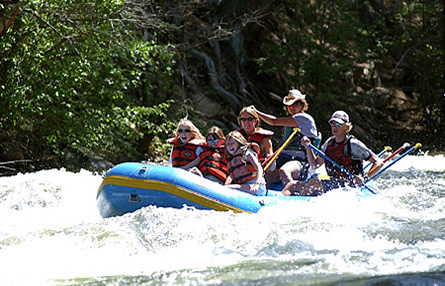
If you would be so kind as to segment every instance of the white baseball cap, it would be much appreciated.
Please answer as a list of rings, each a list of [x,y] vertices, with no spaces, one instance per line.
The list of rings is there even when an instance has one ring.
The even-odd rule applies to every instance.
[[[339,124],[344,124],[349,123],[349,117],[347,113],[341,110],[336,110],[332,115],[330,121],[329,119],[329,123],[334,122],[341,123]]]

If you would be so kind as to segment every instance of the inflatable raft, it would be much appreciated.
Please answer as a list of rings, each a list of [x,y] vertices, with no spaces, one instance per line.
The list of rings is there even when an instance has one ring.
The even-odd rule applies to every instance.
[[[122,215],[150,205],[161,207],[181,208],[188,206],[198,209],[254,213],[258,212],[263,207],[278,204],[285,201],[310,200],[316,197],[293,196],[289,197],[283,196],[279,190],[269,190],[266,196],[255,196],[247,193],[232,189],[206,179],[184,170],[176,168],[138,163],[122,163],[112,168],[106,175],[97,193],[97,207],[103,218]],[[356,192],[358,197],[365,197],[374,195],[368,189],[364,188]]]

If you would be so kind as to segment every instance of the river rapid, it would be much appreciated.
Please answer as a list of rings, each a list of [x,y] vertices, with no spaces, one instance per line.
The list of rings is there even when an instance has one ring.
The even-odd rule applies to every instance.
[[[352,192],[333,191],[311,201],[295,202],[261,209],[258,214],[235,214],[231,212],[204,211],[187,208],[179,209],[148,207],[123,216],[105,219],[101,218],[96,207],[96,195],[103,176],[84,170],[76,173],[55,169],[0,178],[0,285],[445,285],[445,159],[443,155],[431,156],[423,154],[403,158],[374,181],[382,192],[371,198],[357,200]]]

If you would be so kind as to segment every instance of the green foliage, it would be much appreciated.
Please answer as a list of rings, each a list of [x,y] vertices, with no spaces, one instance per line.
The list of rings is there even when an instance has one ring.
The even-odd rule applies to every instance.
[[[412,87],[412,91],[419,94],[424,105],[424,111],[423,115],[426,123],[430,130],[439,134],[445,133],[445,103],[443,95],[445,91],[445,32],[444,28],[445,18],[445,3],[438,1],[416,0],[402,3],[403,5],[392,10],[386,11],[386,16],[401,33],[392,33],[394,47],[398,49],[403,53],[398,65],[409,71],[408,79],[409,83]]]
[[[374,72],[379,73],[386,57],[394,59],[395,65],[386,69],[403,69],[404,75],[403,82],[382,83],[391,86],[395,84],[401,86],[407,94],[414,93],[420,94],[425,105],[424,118],[433,130],[440,126],[439,130],[445,131],[445,104],[443,98],[445,90],[445,33],[444,29],[445,17],[445,4],[441,1],[414,0],[410,1],[334,1],[314,0],[292,1],[278,1],[272,12],[275,25],[269,25],[276,27],[272,32],[277,40],[268,42],[265,54],[251,61],[256,63],[259,74],[271,75],[279,71],[281,75],[285,74],[286,86],[304,89],[310,87],[311,93],[317,97],[315,105],[326,105],[341,98],[353,96],[351,78],[357,64],[367,63],[376,68]],[[390,60],[387,64],[393,64]]]
[[[0,81],[0,128],[13,136],[28,136],[31,149],[33,145],[46,146],[47,152],[61,153],[65,146],[70,145],[88,149],[97,153],[118,157],[135,155],[138,151],[135,147],[144,136],[165,136],[169,127],[169,120],[166,115],[171,102],[167,100],[166,94],[173,89],[173,47],[166,45],[159,45],[152,41],[144,41],[138,37],[139,31],[124,21],[121,17],[122,1],[93,1],[79,0],[47,1],[33,0],[23,6],[19,17],[15,20],[14,25],[0,41],[1,60],[0,67],[2,74]],[[156,94],[161,84],[164,94]]]
[[[338,95],[343,95],[345,91],[346,74],[352,71],[354,62],[365,62],[378,56],[375,51],[371,53],[361,53],[370,46],[370,40],[374,35],[368,31],[360,22],[356,8],[351,1],[300,1],[296,4],[292,1],[282,1],[275,7],[274,14],[280,15],[277,33],[278,38],[283,39],[280,46],[273,45],[268,47],[273,55],[267,60],[257,59],[260,73],[270,73],[271,66],[279,70],[288,72],[288,81],[287,85],[302,88],[306,86],[316,86],[316,92],[326,95],[330,93],[329,100],[335,100]]]
[[[31,0],[13,4],[0,4],[1,13],[12,11],[15,5],[21,5],[20,13],[8,31],[0,40],[0,125],[3,140],[13,140],[20,137],[20,148],[31,154],[61,154],[66,146],[74,146],[114,158],[129,157],[144,153],[165,155],[167,148],[163,143],[179,114],[170,109],[172,94],[177,94],[175,54],[186,53],[186,49],[169,44],[168,41],[182,45],[183,39],[195,35],[181,34],[195,29],[181,31],[173,21],[175,11],[169,11],[167,6],[160,7],[154,18],[139,15],[138,9],[147,9],[154,3],[141,1],[128,2],[119,0]],[[379,1],[364,1],[285,0],[276,2],[267,20],[276,40],[265,39],[255,58],[249,60],[256,65],[258,74],[269,75],[283,74],[286,86],[312,90],[311,94],[318,97],[313,105],[328,105],[342,97],[356,96],[351,90],[351,76],[357,63],[370,63],[378,69],[385,55],[391,55],[398,66],[408,73],[400,84],[410,86],[408,92],[420,94],[425,106],[423,116],[431,126],[445,132],[444,115],[445,50],[444,7],[443,2],[421,0],[389,2],[383,0],[370,19],[365,20],[361,13]],[[198,74],[195,78],[198,85],[205,85]],[[208,7],[204,3],[200,9]]]
[[[89,121],[77,122],[81,125],[89,125],[84,136],[75,141],[75,145],[92,150],[102,150],[109,157],[113,157],[113,154],[119,154],[123,153],[129,156],[138,156],[135,146],[135,142],[147,136],[150,138],[161,137],[165,138],[171,131],[175,127],[173,123],[168,120],[167,113],[172,102],[168,101],[152,107],[138,106],[116,107],[109,109],[106,113],[101,110],[89,113]],[[152,152],[156,153],[163,152],[168,147],[160,142],[150,146]]]

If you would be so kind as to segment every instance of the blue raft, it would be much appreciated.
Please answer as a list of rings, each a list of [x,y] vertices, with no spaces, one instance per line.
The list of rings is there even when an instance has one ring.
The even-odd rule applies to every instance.
[[[229,188],[178,168],[137,163],[122,163],[112,168],[106,175],[97,193],[97,206],[100,213],[104,218],[126,214],[147,206],[181,208],[188,206],[198,209],[254,213],[258,212],[262,207],[279,204],[280,202],[301,200],[306,201],[315,197],[294,196],[290,197],[283,196],[279,190],[269,190],[267,196],[256,196]],[[357,193],[360,198],[374,195],[364,187]]]

